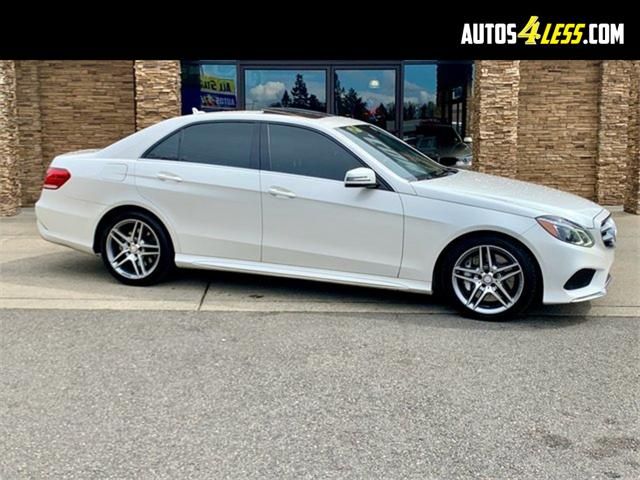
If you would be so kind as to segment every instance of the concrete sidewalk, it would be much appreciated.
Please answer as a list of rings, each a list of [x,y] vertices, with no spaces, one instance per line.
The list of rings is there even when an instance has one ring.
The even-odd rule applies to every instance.
[[[33,209],[25,209],[19,216],[0,219],[0,308],[143,310],[224,311],[363,313],[412,313],[416,314],[449,313],[451,309],[428,296],[398,292],[232,273],[182,270],[171,281],[149,288],[128,287],[117,282],[105,270],[99,258],[45,242],[37,233]],[[540,307],[533,313],[545,315],[640,317],[640,217],[617,211],[614,215],[619,229],[617,256],[612,274],[614,278],[607,296],[596,301],[570,305]]]

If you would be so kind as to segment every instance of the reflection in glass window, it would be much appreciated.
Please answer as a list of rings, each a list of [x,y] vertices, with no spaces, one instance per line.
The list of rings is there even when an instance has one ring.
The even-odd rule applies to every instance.
[[[403,133],[405,137],[414,137],[418,126],[426,120],[433,119],[440,119],[441,113],[437,106],[437,65],[406,65],[404,71],[403,128]]]
[[[237,76],[235,64],[219,64],[199,62],[182,62],[182,81],[181,85],[182,109],[182,114],[191,114],[194,107],[200,110],[207,111],[237,109]]]
[[[236,81],[236,69],[235,65],[225,65],[201,64],[200,69],[200,89],[201,109],[207,111],[237,108]]]
[[[396,110],[395,92],[396,88],[396,78],[395,70],[353,69],[355,70],[335,70],[335,110],[336,114],[350,117],[366,121],[392,132],[396,130],[395,120]]]
[[[262,70],[245,70],[245,102],[247,110],[257,110],[272,107],[298,108],[326,112],[326,70],[286,70],[282,69]]]
[[[451,64],[413,64],[404,66],[404,85],[402,138],[421,152],[446,165],[468,166],[471,161],[471,145],[464,144],[462,136],[467,126],[466,114],[467,110],[466,102],[467,90],[471,84],[471,65],[459,63]]]

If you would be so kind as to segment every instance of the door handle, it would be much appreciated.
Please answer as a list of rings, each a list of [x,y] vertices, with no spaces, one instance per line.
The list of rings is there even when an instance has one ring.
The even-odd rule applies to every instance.
[[[159,179],[163,181],[167,181],[182,182],[182,178],[177,175],[169,173],[164,172],[160,172],[155,176]]]
[[[290,198],[295,198],[296,194],[295,193],[288,190],[280,187],[273,186],[269,188],[268,193],[273,196],[279,197]]]

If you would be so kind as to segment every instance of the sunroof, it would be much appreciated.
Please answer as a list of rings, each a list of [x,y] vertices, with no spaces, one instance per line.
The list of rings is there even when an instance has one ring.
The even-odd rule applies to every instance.
[[[333,116],[324,112],[313,111],[300,108],[274,108],[267,108],[263,109],[263,113],[280,114],[282,115],[299,116],[307,118],[321,118]]]

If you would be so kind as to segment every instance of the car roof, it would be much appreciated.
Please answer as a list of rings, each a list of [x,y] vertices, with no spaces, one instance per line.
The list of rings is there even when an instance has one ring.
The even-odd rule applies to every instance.
[[[363,121],[347,117],[328,114],[326,113],[294,108],[266,108],[262,110],[243,110],[208,112],[198,112],[194,114],[181,117],[185,124],[209,120],[250,120],[279,122],[331,128],[364,123]]]
[[[293,111],[296,109],[267,109],[254,111],[238,111],[200,112],[171,118],[160,122],[135,133],[102,149],[96,156],[107,158],[137,158],[155,142],[179,129],[192,124],[210,121],[226,120],[255,121],[267,121],[307,126],[318,129],[332,129],[346,126],[367,123],[362,121],[346,117],[315,113],[317,112]]]

